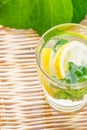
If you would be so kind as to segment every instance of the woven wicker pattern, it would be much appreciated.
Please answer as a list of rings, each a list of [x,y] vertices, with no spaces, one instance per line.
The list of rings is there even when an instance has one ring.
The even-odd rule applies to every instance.
[[[6,28],[3,28],[1,25],[0,30],[0,130],[86,130],[87,128],[87,106],[84,107],[84,108],[77,112],[71,113],[65,113],[59,112],[51,108],[47,103],[44,97],[44,95],[38,79],[36,66],[35,51],[36,46],[38,42],[39,38],[38,34],[34,31],[32,30],[18,30]]]

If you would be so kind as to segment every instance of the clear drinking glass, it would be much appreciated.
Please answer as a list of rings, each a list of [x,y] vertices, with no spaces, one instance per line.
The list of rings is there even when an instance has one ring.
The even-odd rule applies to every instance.
[[[84,43],[86,45],[86,49],[84,55],[83,57],[82,55],[82,61],[85,58],[84,62],[86,62],[83,64],[87,65],[87,31],[87,27],[86,27],[82,25],[76,24],[68,23],[66,24],[62,24],[54,27],[50,29],[45,33],[43,35],[40,39],[38,46],[37,45],[36,56],[37,64],[38,68],[38,72],[41,85],[43,88],[45,96],[47,101],[50,105],[51,106],[56,109],[65,112],[72,112],[78,110],[84,106],[87,102],[87,81],[79,83],[71,83],[73,84],[63,82],[62,80],[56,80],[46,73],[43,69],[41,63],[41,53],[44,47],[45,48],[52,48],[54,47],[56,42],[58,39],[59,38],[63,38],[70,41],[78,41]],[[52,59],[51,64],[52,64],[54,59]],[[52,71],[53,75],[54,75],[54,70],[53,73]],[[77,59],[79,58],[78,56]]]

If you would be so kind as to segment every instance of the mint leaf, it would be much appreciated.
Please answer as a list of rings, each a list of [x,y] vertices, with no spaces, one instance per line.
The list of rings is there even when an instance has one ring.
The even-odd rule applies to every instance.
[[[77,101],[78,100],[82,99],[85,94],[87,94],[87,87],[83,87],[85,88],[82,88],[78,90],[77,89],[76,96]]]
[[[81,66],[80,69],[83,73],[83,75],[87,75],[87,66]]]
[[[72,89],[68,87],[65,89],[61,89],[54,93],[54,98],[61,99],[69,99],[73,101],[77,101],[83,99],[83,97],[86,93],[87,95],[87,87],[86,87],[79,89]]]
[[[76,83],[77,81],[78,76],[77,76],[76,72],[78,69],[77,64],[76,66],[73,62],[69,62],[69,72],[68,77],[70,77],[71,81],[71,83]],[[66,77],[67,79],[67,76]]]
[[[58,40],[55,45],[53,49],[55,52],[64,44],[70,41],[66,40],[67,39],[58,39]]]
[[[83,75],[85,76],[80,77],[78,80],[78,82],[82,82],[87,81],[87,76]]]
[[[68,93],[67,93],[62,89],[58,90],[58,91],[54,93],[54,98],[61,99],[70,99],[71,97],[72,96]]]
[[[73,63],[74,62],[69,62],[69,72],[63,80],[64,81],[67,83],[77,83],[85,81],[87,81],[87,66],[78,66]]]

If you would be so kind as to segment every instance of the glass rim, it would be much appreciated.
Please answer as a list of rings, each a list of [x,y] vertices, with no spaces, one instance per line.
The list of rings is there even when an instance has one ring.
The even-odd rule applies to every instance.
[[[37,56],[38,50],[38,48],[41,44],[42,39],[50,32],[55,29],[62,26],[67,25],[73,25],[84,28],[85,29],[87,29],[87,27],[84,25],[79,24],[75,23],[66,23],[58,25],[57,25],[47,30],[40,38],[36,48],[36,61],[38,66],[41,71],[48,79],[54,83],[63,85],[64,86],[76,86],[81,85],[79,86],[87,84],[87,81],[86,81],[79,83],[72,83],[68,84],[70,83],[61,82],[59,78],[59,80],[55,80],[45,73],[45,72],[41,67],[38,60],[38,54]]]

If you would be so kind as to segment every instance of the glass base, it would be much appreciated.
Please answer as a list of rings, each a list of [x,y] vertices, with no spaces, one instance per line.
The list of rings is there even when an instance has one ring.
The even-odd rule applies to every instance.
[[[47,101],[51,107],[57,110],[64,112],[73,112],[78,110],[82,108],[87,102],[87,100],[85,99],[84,99],[80,101],[74,101],[68,100],[58,99],[60,100],[56,99],[52,98],[52,97],[45,93],[45,94]]]

